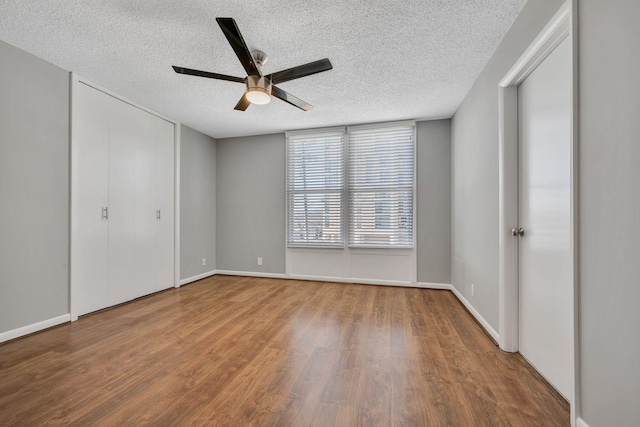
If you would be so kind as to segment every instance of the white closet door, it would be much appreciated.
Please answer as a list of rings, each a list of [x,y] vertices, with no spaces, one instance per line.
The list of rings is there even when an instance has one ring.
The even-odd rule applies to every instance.
[[[75,100],[78,112],[74,126],[76,132],[74,136],[79,142],[75,146],[75,173],[76,191],[74,195],[74,209],[72,242],[73,242],[72,276],[74,281],[73,294],[74,311],[80,315],[101,309],[106,306],[109,275],[109,248],[108,239],[109,223],[107,219],[109,170],[108,165],[109,131],[108,122],[104,119],[109,113],[109,96],[79,82],[76,89]]]
[[[157,266],[156,259],[157,246],[155,240],[157,217],[157,210],[155,197],[156,189],[156,128],[159,118],[142,110],[137,109],[135,117],[139,133],[135,146],[135,234],[134,245],[135,275],[131,290],[134,298],[156,292],[155,274]]]
[[[135,286],[135,272],[136,262],[135,258],[136,192],[136,153],[140,136],[143,132],[140,128],[138,109],[115,99],[115,103],[110,120],[109,171],[109,204],[110,208],[109,253],[110,274],[109,287],[109,305],[114,305],[130,300],[139,296]]]
[[[174,272],[174,124],[83,83],[78,83],[73,107],[75,111],[74,145],[75,185],[73,215],[73,240],[72,269],[74,313],[80,315],[121,303],[173,286]]]
[[[157,134],[156,143],[156,191],[155,196],[157,208],[160,212],[160,218],[156,223],[156,268],[155,272],[156,290],[166,289],[174,285],[174,161],[175,157],[174,142],[175,125],[174,124],[158,118],[156,129]]]

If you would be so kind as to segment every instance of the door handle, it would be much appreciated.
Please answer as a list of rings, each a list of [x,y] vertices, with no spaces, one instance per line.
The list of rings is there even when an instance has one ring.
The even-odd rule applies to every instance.
[[[520,237],[524,236],[525,232],[524,228],[520,227],[521,228],[512,228],[511,231],[512,236],[516,237]]]
[[[159,208],[156,212],[156,219],[159,220],[161,219],[161,211]]]
[[[102,210],[102,219],[104,220],[108,220],[108,207],[103,207]]]

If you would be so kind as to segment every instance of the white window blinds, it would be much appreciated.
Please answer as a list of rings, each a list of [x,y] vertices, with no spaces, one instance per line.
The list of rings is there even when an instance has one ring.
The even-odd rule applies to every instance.
[[[349,217],[349,245],[356,247],[413,247],[413,200],[414,168],[414,143],[415,127],[411,125],[402,126],[371,128],[349,128],[348,173]]]
[[[288,214],[288,245],[331,246],[344,246],[342,219],[342,210],[344,190],[344,131],[336,131],[324,133],[287,135],[287,192]]]

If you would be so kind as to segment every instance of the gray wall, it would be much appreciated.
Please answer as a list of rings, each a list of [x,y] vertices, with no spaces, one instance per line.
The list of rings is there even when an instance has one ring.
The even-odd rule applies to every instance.
[[[69,313],[69,188],[70,184],[69,163],[69,76],[68,72],[1,41],[0,42],[0,164],[0,333]]]
[[[222,139],[217,140],[216,182],[217,186],[217,269],[222,270],[274,273],[285,273],[285,134],[280,134]],[[257,266],[257,257],[263,257],[263,266]]]
[[[217,139],[217,164],[216,169],[217,193],[217,269],[222,270],[274,273],[285,273],[286,228],[285,153],[286,141],[284,133],[249,137]],[[451,283],[450,259],[451,226],[450,195],[451,158],[450,145],[450,120],[419,122],[417,128],[417,217],[418,281],[438,283]],[[263,257],[263,266],[257,266],[257,257]]]
[[[416,226],[418,282],[451,284],[451,120],[439,120],[437,121],[425,121],[417,123],[416,171]]]
[[[582,418],[592,427],[640,425],[640,308],[640,194],[638,187],[640,180],[640,120],[640,87],[637,80],[640,75],[640,51],[637,45],[640,38],[640,3],[636,0],[581,0],[579,4],[580,136],[580,331]]]
[[[181,129],[180,175],[180,273],[181,279],[189,278],[216,269],[216,141],[212,138],[182,124]],[[206,265],[202,265],[202,258],[206,258]]]
[[[494,329],[498,329],[498,185],[498,83],[562,4],[563,0],[532,0],[527,3],[453,117],[452,122],[452,283]],[[470,296],[470,283],[475,283],[475,297]]]

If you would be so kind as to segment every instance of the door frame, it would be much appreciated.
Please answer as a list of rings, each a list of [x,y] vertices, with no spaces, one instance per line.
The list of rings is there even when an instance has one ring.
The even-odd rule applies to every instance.
[[[577,347],[578,349],[578,267],[578,102],[577,43],[576,31],[577,12],[577,0],[567,0],[500,81],[498,91],[499,125],[499,345],[502,350],[509,352],[517,352],[519,348],[519,311],[518,240],[511,236],[510,230],[518,225],[518,87],[546,58],[567,36],[571,43],[571,61],[570,142],[571,146],[570,161],[570,181],[571,215],[570,219],[573,299],[573,315],[572,322],[573,340],[571,344],[573,365],[573,390],[569,398],[571,406],[571,424],[574,425],[578,414],[577,408],[579,371]]]
[[[70,261],[69,276],[69,309],[71,322],[78,320],[77,289],[78,285],[73,266],[76,258],[77,246],[76,240],[78,237],[76,220],[78,208],[78,160],[78,131],[77,90],[79,84],[84,84],[139,109],[156,116],[174,125],[174,264],[174,271],[173,284],[175,288],[180,287],[180,147],[181,135],[180,130],[181,126],[179,122],[143,106],[76,74],[75,72],[69,73],[70,83],[70,169],[71,174],[70,185],[70,221],[69,256]]]

